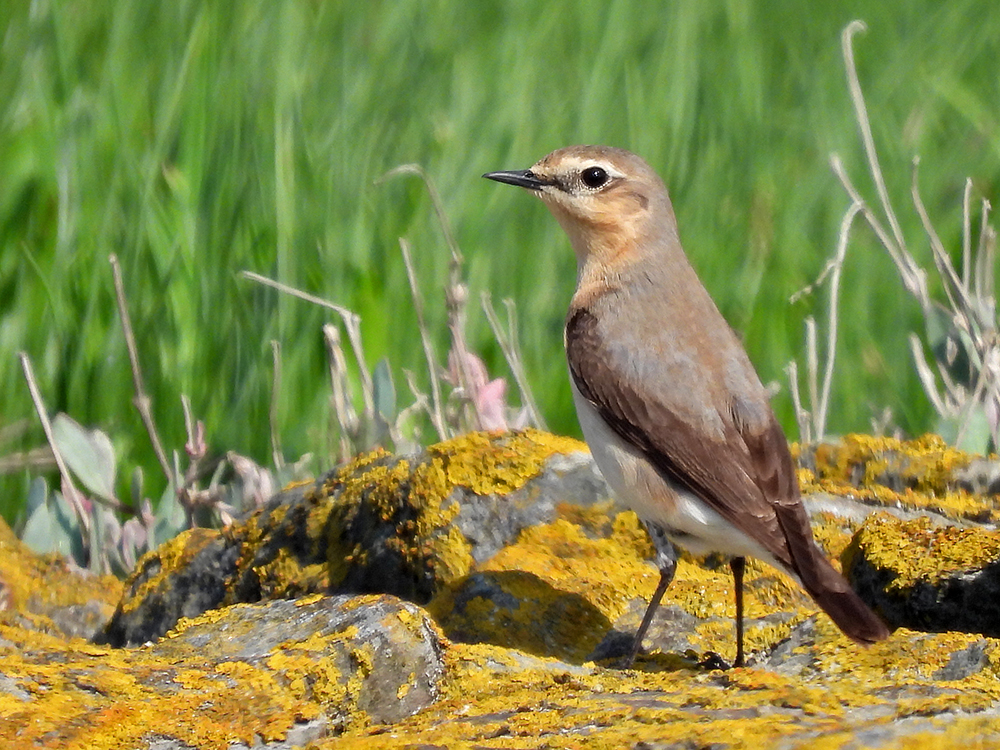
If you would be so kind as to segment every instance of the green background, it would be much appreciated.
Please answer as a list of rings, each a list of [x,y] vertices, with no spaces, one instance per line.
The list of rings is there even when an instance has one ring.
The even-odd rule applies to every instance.
[[[320,327],[332,314],[238,277],[252,269],[360,312],[369,363],[386,356],[400,385],[405,367],[426,387],[426,371],[397,239],[409,238],[439,357],[449,346],[443,294],[449,256],[425,189],[414,177],[375,183],[388,170],[402,163],[421,163],[435,181],[464,254],[471,301],[484,291],[517,301],[524,361],[536,397],[553,430],[578,435],[561,351],[563,314],[574,283],[575,263],[567,241],[541,204],[518,191],[479,179],[489,169],[524,168],[554,148],[575,143],[604,143],[636,150],[662,174],[672,193],[685,248],[723,312],[742,335],[763,380],[783,383],[774,404],[791,437],[796,436],[784,368],[791,358],[803,359],[803,319],[822,312],[825,292],[790,305],[789,296],[814,279],[832,253],[848,199],[827,164],[832,151],[841,154],[860,189],[873,200],[845,82],[839,32],[856,17],[870,26],[856,41],[858,64],[887,181],[913,252],[929,268],[930,254],[909,196],[911,158],[919,153],[924,202],[949,248],[959,248],[963,180],[973,178],[975,199],[997,195],[1000,18],[991,2],[530,2],[76,2],[7,0],[0,7],[0,454],[42,444],[16,352],[29,353],[49,408],[110,433],[123,464],[157,468],[132,400],[131,376],[114,302],[108,254],[118,253],[156,419],[169,450],[185,441],[180,396],[188,394],[214,453],[232,449],[267,462],[272,338],[282,343],[283,378],[278,401],[279,429],[288,459],[313,450],[322,466],[329,442],[328,377]],[[871,415],[887,406],[907,434],[933,428],[934,415],[919,387],[905,338],[924,324],[885,254],[863,228],[854,233],[844,277],[839,352],[829,427],[833,433],[868,429]],[[470,306],[469,339],[496,376],[509,375],[480,310]],[[23,500],[27,473],[19,470],[1,480],[0,509],[10,517]]]

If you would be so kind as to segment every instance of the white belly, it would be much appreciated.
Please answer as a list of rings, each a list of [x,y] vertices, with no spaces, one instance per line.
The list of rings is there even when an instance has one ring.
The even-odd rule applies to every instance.
[[[645,521],[659,526],[671,540],[698,556],[714,552],[737,556],[751,556],[782,569],[763,547],[731,524],[699,498],[688,491],[669,482],[635,449],[616,434],[577,389],[571,378],[572,391],[582,431],[598,467],[611,488],[624,504],[633,510]]]

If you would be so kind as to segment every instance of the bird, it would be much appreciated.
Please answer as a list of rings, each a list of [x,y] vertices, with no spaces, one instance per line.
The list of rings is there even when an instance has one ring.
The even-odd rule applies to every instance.
[[[770,406],[770,399],[738,336],[726,321],[684,253],[669,193],[659,175],[640,157],[621,148],[586,145],[556,149],[527,169],[485,173],[484,178],[520,187],[540,198],[567,234],[577,259],[577,284],[566,316],[564,341],[573,398],[582,432],[598,467],[614,493],[654,532],[696,555],[719,553],[729,557],[735,588],[736,667],[746,666],[743,638],[743,578],[746,557],[754,557],[792,576],[847,637],[867,646],[890,636],[888,628],[833,566],[815,542],[786,437]],[[657,543],[660,579],[623,666],[631,667],[646,631],[676,569],[676,557]]]

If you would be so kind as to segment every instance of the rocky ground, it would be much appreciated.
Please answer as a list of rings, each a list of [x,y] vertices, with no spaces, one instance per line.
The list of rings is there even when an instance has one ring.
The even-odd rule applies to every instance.
[[[595,748],[1000,747],[1000,604],[997,464],[956,453],[931,436],[907,443],[857,436],[800,451],[800,476],[818,539],[859,591],[895,629],[891,640],[865,649],[848,642],[790,579],[759,563],[747,567],[748,667],[721,670],[734,651],[732,580],[725,560],[683,557],[634,669],[616,667],[658,579],[650,541],[636,518],[611,500],[582,443],[531,431],[503,435],[471,434],[406,457],[373,452],[310,485],[288,489],[262,510],[222,531],[191,530],[142,559],[127,582],[87,577],[57,558],[37,558],[0,526],[0,747],[158,748],[321,747],[354,748]]]

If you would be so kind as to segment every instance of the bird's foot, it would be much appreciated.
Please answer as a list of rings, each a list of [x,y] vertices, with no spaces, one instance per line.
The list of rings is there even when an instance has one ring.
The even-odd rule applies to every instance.
[[[697,663],[699,667],[708,670],[717,670],[726,671],[735,666],[743,666],[735,664],[731,665],[727,662],[717,653],[710,651],[705,653],[701,659]]]

